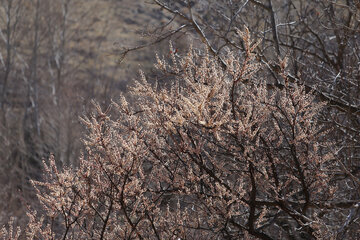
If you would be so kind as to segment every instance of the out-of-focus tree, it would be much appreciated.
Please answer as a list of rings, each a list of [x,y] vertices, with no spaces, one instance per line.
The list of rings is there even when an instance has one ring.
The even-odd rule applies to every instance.
[[[90,16],[94,4],[79,8],[84,3],[80,0],[5,0],[0,2],[0,154],[0,181],[2,194],[7,201],[0,201],[0,223],[8,218],[7,214],[21,217],[25,210],[20,200],[22,197],[26,201],[33,199],[30,193],[28,179],[40,177],[39,171],[42,158],[47,158],[51,152],[59,159],[62,165],[75,165],[81,144],[80,136],[81,130],[77,117],[79,113],[83,111],[83,106],[86,99],[96,98],[101,101],[101,94],[103,90],[94,84],[92,77],[98,70],[98,66],[92,66],[84,75],[84,70],[90,61],[94,61],[97,56],[90,58],[92,46],[99,44],[97,37],[102,39],[102,35],[94,36],[89,36],[90,29],[96,20],[96,15]],[[82,38],[90,40],[87,44],[79,43]]]

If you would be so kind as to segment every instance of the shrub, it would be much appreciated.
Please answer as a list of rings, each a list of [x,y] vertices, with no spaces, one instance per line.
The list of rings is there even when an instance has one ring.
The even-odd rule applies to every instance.
[[[84,141],[86,148],[78,168],[57,169],[54,156],[50,158],[48,164],[44,162],[46,179],[41,182],[32,181],[45,212],[45,217],[39,218],[36,212],[29,212],[30,222],[25,236],[30,239],[213,239],[233,239],[330,238],[335,235],[336,228],[322,209],[329,207],[335,192],[330,183],[331,173],[335,166],[332,145],[327,132],[316,118],[325,104],[316,100],[311,92],[306,92],[303,86],[289,82],[284,74],[284,87],[280,89],[267,89],[267,82],[257,73],[262,66],[257,63],[253,52],[256,46],[250,39],[248,32],[241,33],[246,51],[240,59],[229,51],[225,60],[226,68],[216,58],[205,52],[201,55],[192,49],[180,59],[171,51],[171,65],[158,57],[157,68],[165,74],[173,76],[174,80],[164,86],[149,83],[143,73],[131,91],[134,105],[129,103],[124,96],[119,103],[113,102],[105,112],[95,102],[95,114],[81,119],[89,131]],[[3,237],[14,240],[13,231],[3,230]],[[279,63],[284,73],[286,65],[285,59]]]

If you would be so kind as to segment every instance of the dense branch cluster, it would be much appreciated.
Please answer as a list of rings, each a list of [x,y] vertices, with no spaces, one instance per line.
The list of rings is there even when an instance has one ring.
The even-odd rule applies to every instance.
[[[296,239],[359,239],[360,189],[360,30],[360,0],[155,0],[131,4],[136,1],[42,0],[2,0],[0,4],[0,140],[0,185],[0,194],[14,204],[0,203],[0,224],[10,215],[15,216],[0,230],[0,238],[7,239]],[[137,45],[132,34],[125,36],[136,44],[115,51],[121,62],[133,52],[172,39],[170,50],[163,57],[156,55],[156,69],[153,76],[142,73],[131,89],[112,102],[111,98],[122,85],[116,80],[122,78],[94,49],[113,38],[110,33],[116,27],[99,23],[99,18],[113,14],[126,16],[113,20],[125,25],[119,30],[128,33],[128,24],[133,26],[132,16],[117,11],[126,3],[130,12],[136,12],[138,25],[149,25],[158,22]],[[94,102],[94,113],[80,118],[89,132],[83,140],[83,152],[80,157],[79,129],[72,117],[85,111],[88,98],[96,98],[101,105]],[[38,203],[29,194],[29,177],[36,191]],[[40,178],[38,162],[44,157],[44,176]],[[146,57],[138,53],[136,59],[150,65]],[[106,1],[111,10],[100,10]],[[249,32],[259,41],[253,42]],[[187,50],[189,41],[194,46]],[[27,206],[27,215],[21,210]]]
[[[328,136],[331,132],[318,120],[324,104],[302,85],[288,80],[286,72],[286,60],[280,61],[283,89],[267,89],[267,78],[259,77],[258,72],[263,66],[256,61],[255,50],[258,44],[251,41],[249,31],[239,32],[246,52],[240,57],[229,51],[223,60],[227,67],[223,68],[217,57],[207,52],[200,52],[190,49],[185,56],[179,58],[171,48],[171,64],[159,57],[156,68],[174,80],[162,85],[149,83],[143,73],[131,90],[133,105],[124,96],[119,103],[113,102],[105,112],[95,103],[96,113],[81,119],[89,131],[84,141],[86,148],[79,161],[79,167],[58,170],[54,156],[44,162],[46,177],[44,181],[33,181],[46,215],[40,218],[36,212],[29,210],[28,214],[30,221],[25,232],[15,231],[12,223],[1,232],[4,239],[18,239],[21,235],[31,239],[250,239],[331,239],[337,236],[346,220],[339,212],[341,207],[346,208],[350,204],[336,202],[340,198],[332,181],[336,171],[341,171],[337,158],[337,150]]]

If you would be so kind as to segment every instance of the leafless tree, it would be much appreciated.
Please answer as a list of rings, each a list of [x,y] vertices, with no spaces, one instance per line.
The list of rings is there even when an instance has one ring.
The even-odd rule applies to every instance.
[[[33,199],[28,181],[28,177],[35,178],[41,177],[38,173],[42,158],[47,158],[51,152],[59,158],[63,165],[76,165],[76,161],[81,143],[80,137],[81,128],[76,116],[83,110],[83,100],[96,97],[100,100],[102,96],[98,93],[93,94],[94,83],[89,76],[83,74],[83,68],[89,63],[88,50],[79,51],[80,46],[75,39],[87,36],[94,19],[89,17],[89,11],[78,8],[79,0],[33,0],[29,1],[15,0],[0,1],[0,140],[1,144],[0,149],[0,181],[2,192],[10,202],[0,201],[0,223],[9,217],[5,214],[11,214],[20,218],[26,208],[20,203],[21,198],[29,200]],[[92,36],[92,44],[96,44],[97,40]],[[90,72],[96,72],[98,67],[93,67]]]

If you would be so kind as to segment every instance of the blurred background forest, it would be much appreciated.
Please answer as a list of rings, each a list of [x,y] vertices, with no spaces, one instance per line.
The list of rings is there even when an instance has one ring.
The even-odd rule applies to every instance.
[[[151,78],[161,78],[152,68],[156,52],[169,58],[169,40],[173,41],[177,55],[184,54],[187,47],[192,44],[197,48],[206,49],[221,61],[229,50],[241,56],[245,50],[243,44],[236,33],[237,29],[244,30],[244,26],[248,27],[252,36],[261,42],[256,49],[257,59],[263,69],[260,76],[268,79],[269,88],[283,88],[283,77],[280,72],[279,59],[288,58],[287,77],[293,82],[305,84],[307,91],[312,91],[319,99],[329,104],[321,120],[334,131],[333,140],[337,147],[342,171],[334,173],[334,185],[340,189],[336,199],[343,204],[336,205],[343,211],[336,217],[343,226],[342,231],[351,227],[356,230],[360,205],[356,204],[360,198],[360,63],[360,0],[295,0],[200,0],[194,1],[170,0],[0,0],[0,226],[8,221],[9,216],[16,216],[21,223],[26,208],[24,203],[33,203],[34,195],[28,180],[41,178],[41,161],[53,153],[60,166],[76,166],[78,157],[82,149],[83,128],[77,118],[91,111],[91,99],[95,100],[105,107],[118,98],[138,75],[138,70],[142,69]]]

